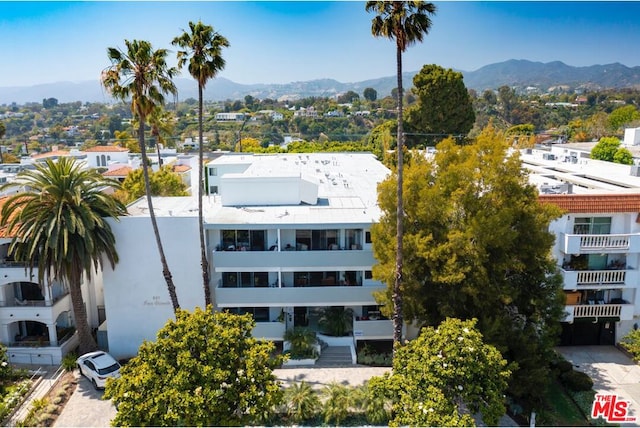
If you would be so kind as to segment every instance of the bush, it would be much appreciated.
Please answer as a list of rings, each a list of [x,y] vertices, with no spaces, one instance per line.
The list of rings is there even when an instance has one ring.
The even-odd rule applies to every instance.
[[[569,389],[576,392],[583,391],[587,391],[591,390],[593,386],[593,382],[591,378],[586,374],[582,372],[572,370],[562,374],[560,377],[562,384]]]
[[[77,364],[76,361],[78,357],[76,353],[72,352],[64,356],[61,363],[62,367],[67,371],[72,371],[76,368]]]

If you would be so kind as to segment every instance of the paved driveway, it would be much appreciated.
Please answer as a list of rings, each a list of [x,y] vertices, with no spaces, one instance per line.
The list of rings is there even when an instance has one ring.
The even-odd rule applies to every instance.
[[[76,369],[76,373],[79,378],[79,382],[76,390],[72,395],[54,424],[53,427],[109,427],[111,419],[115,417],[116,411],[111,401],[102,400],[103,391],[97,391],[85,377],[79,375]]]
[[[574,347],[558,347],[557,350],[569,361],[573,363],[576,370],[586,372],[594,380],[594,389],[599,393],[617,394],[621,398],[631,402],[630,414],[637,418],[640,424],[640,366],[636,364],[622,352],[613,346],[578,346]],[[637,423],[630,426],[639,426]]]

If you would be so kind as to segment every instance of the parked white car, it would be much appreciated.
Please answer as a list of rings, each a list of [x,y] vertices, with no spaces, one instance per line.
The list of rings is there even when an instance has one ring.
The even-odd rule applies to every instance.
[[[105,352],[101,351],[90,352],[79,357],[76,362],[81,374],[91,381],[95,389],[104,389],[107,378],[119,378],[121,365],[112,356]]]

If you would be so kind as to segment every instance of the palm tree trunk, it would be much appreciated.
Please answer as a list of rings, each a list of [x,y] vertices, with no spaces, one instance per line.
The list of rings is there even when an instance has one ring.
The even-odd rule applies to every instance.
[[[147,165],[148,161],[144,138],[144,131],[145,119],[141,113],[139,116],[138,138],[142,157],[142,164],[146,196],[148,204],[151,221],[162,265],[163,275],[165,279],[172,304],[174,313],[180,308],[177,297],[175,286],[172,279],[172,276],[167,263],[162,244],[153,207],[149,174]]]
[[[212,305],[212,310],[216,308],[213,307],[214,302],[209,285],[210,280],[209,275],[209,269],[206,251],[203,218],[203,86],[199,83],[198,87],[199,103],[199,154],[198,177],[198,195],[199,233],[201,257],[201,263],[203,282],[203,286],[205,298],[205,307]]]
[[[87,313],[82,294],[81,285],[81,273],[75,273],[75,268],[69,283],[69,288],[75,323],[76,329],[78,333],[79,345],[79,353],[80,355],[97,350],[98,348],[97,344],[92,335],[91,329],[89,327]]]
[[[403,121],[403,98],[402,75],[402,51],[399,46],[397,49],[397,85],[398,89],[397,98],[398,107],[397,146],[397,210],[396,214],[397,220],[397,244],[396,265],[395,280],[392,293],[393,309],[393,332],[394,354],[396,348],[401,344],[402,336],[403,318],[401,286],[402,282],[403,266],[403,218],[404,214],[403,203],[403,148],[404,144]]]

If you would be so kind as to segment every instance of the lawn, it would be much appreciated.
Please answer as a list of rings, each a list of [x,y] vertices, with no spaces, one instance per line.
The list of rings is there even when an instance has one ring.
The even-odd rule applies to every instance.
[[[579,408],[558,382],[553,382],[549,385],[547,393],[548,402],[551,407],[548,415],[549,421],[545,421],[545,425],[570,427],[577,426],[591,426],[590,422],[585,418]]]

